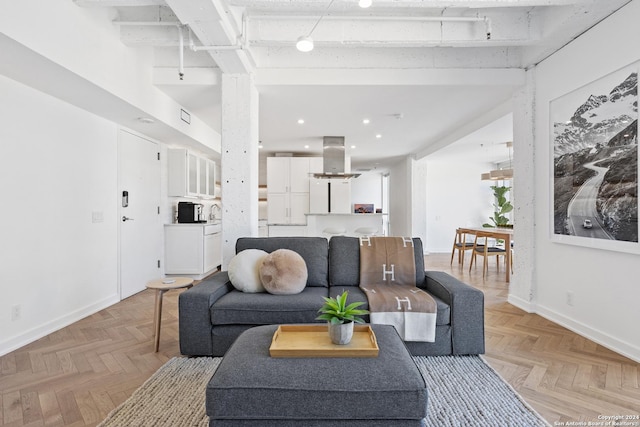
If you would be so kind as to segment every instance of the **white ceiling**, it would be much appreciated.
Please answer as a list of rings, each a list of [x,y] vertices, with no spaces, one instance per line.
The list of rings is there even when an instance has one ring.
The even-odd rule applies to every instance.
[[[130,46],[154,47],[156,66],[154,77],[159,88],[220,132],[220,73],[253,72],[260,97],[260,136],[265,152],[321,153],[322,136],[345,136],[354,169],[384,168],[396,159],[412,154],[419,158],[462,138],[461,145],[474,146],[510,140],[511,127],[469,136],[500,118],[495,127],[509,125],[508,101],[523,82],[523,69],[531,67],[631,0],[373,0],[373,6],[364,10],[353,0],[145,0],[74,0],[79,7],[113,7],[122,42]],[[316,47],[311,53],[298,52],[293,45],[299,36],[307,35],[318,22],[312,34]],[[185,80],[178,80],[178,24],[183,26]],[[212,50],[191,51],[188,47],[190,38],[195,46],[218,46]],[[368,126],[361,123],[364,118],[370,119]],[[305,120],[304,126],[297,123],[299,117]]]

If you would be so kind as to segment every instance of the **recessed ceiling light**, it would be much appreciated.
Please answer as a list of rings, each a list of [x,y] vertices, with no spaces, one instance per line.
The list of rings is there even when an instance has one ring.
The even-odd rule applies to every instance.
[[[374,136],[378,139],[381,139],[382,137],[382,135],[381,134],[377,134]]]
[[[309,149],[309,145],[305,145],[304,147],[305,149]]]
[[[363,124],[369,124],[370,122],[371,121],[367,118],[363,119]]]
[[[297,123],[299,124],[303,124],[305,123],[304,119],[298,119]]]
[[[372,4],[372,0],[359,0],[359,2],[358,3],[361,8],[367,8],[371,6]]]
[[[351,145],[351,149],[355,149],[357,147],[355,145]]]

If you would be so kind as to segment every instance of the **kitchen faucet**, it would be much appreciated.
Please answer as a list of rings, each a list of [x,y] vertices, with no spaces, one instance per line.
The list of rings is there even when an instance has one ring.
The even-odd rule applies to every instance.
[[[217,219],[216,215],[217,213],[221,213],[221,209],[219,205],[215,204],[214,203],[211,207],[210,216],[210,220],[215,220]]]

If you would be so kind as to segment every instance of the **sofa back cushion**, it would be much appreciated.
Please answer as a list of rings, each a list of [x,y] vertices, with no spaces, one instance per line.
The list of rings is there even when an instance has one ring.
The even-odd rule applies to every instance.
[[[259,249],[270,253],[278,249],[288,249],[297,252],[304,260],[307,266],[308,276],[306,286],[312,286],[329,287],[328,274],[329,268],[328,243],[326,239],[322,237],[247,237],[245,238],[239,238],[236,243],[236,253],[246,249]]]
[[[360,257],[359,238],[355,237],[338,236],[334,236],[330,239],[329,246],[329,283],[333,286],[359,286],[359,277]],[[425,275],[424,268],[424,257],[421,238],[413,238],[414,246],[414,253],[416,273],[416,285],[419,286],[424,282]]]

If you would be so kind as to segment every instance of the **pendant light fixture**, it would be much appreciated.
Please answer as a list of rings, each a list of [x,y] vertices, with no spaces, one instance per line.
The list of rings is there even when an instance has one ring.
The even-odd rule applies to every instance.
[[[308,36],[301,36],[297,39],[296,46],[296,47],[299,51],[304,52],[308,52],[312,50],[313,50],[314,46],[313,40]]]
[[[296,47],[299,51],[304,52],[308,52],[312,51],[314,47],[314,43],[311,35],[318,25],[323,18],[324,14],[321,14],[320,16],[311,30],[307,35],[300,36],[297,40]],[[335,0],[331,0],[326,8],[325,13],[329,10],[334,1]]]
[[[513,179],[513,172],[511,156],[511,150],[514,142],[507,142],[506,145],[509,151],[509,168],[491,170],[487,173],[481,173],[481,180],[492,180],[496,181],[501,180],[508,180]]]

